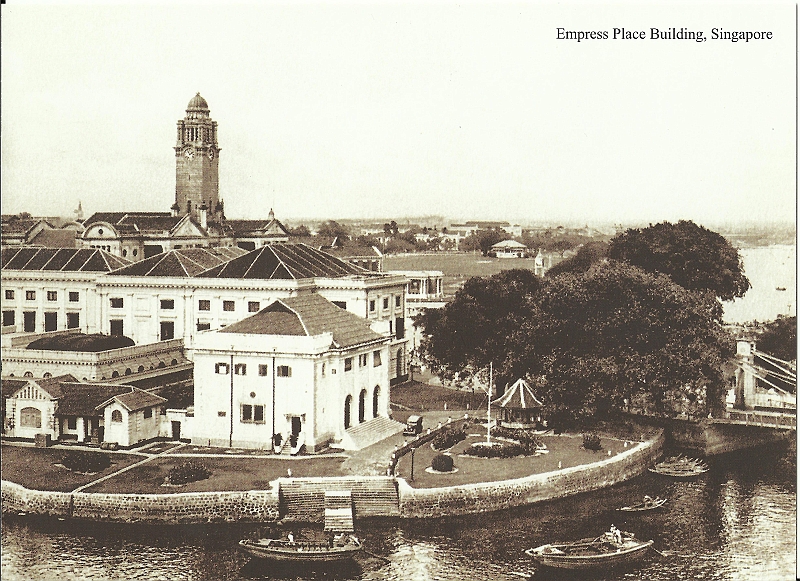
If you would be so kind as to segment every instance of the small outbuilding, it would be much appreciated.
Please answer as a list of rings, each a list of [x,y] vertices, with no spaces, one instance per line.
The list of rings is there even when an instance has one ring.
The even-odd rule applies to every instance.
[[[500,411],[499,426],[510,428],[534,428],[540,423],[543,404],[535,395],[524,379],[520,378],[500,397],[492,401],[492,406],[497,406]]]

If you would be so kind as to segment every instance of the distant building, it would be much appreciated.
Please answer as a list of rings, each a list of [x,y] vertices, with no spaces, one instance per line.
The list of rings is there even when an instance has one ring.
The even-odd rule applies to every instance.
[[[406,316],[405,323],[406,335],[410,341],[411,353],[416,354],[423,337],[422,331],[414,325],[414,317],[427,309],[443,307],[447,302],[444,293],[443,285],[444,275],[442,271],[390,271],[391,274],[402,276],[407,279],[406,288]]]
[[[489,254],[499,258],[524,258],[528,256],[528,250],[527,246],[514,240],[505,240],[493,245],[492,246]]]

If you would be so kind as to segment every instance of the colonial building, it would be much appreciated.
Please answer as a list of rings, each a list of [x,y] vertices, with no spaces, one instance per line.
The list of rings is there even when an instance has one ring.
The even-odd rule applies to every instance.
[[[73,328],[92,334],[124,335],[133,339],[138,346],[182,337],[188,349],[199,331],[222,328],[238,321],[278,298],[293,296],[310,291],[318,292],[342,308],[365,319],[379,332],[390,338],[392,379],[400,382],[407,374],[405,323],[405,277],[367,271],[303,244],[273,244],[245,253],[239,248],[184,249],[168,252],[131,264],[103,250],[4,248],[2,252],[3,314],[4,328],[27,332],[56,331]]]
[[[493,245],[489,253],[490,256],[494,256],[498,258],[524,258],[528,256],[528,248],[523,244],[514,240],[504,240]]]
[[[41,434],[49,436],[51,440],[72,440],[97,443],[114,442],[124,447],[129,447],[141,442],[157,438],[160,434],[162,411],[165,399],[134,387],[116,385],[79,383],[71,374],[45,379],[24,378],[20,379],[3,378],[4,418],[4,435],[11,438],[32,439]]]
[[[403,430],[403,425],[389,420],[390,358],[390,338],[373,330],[368,321],[337,306],[316,293],[307,292],[301,295],[275,300],[252,316],[218,331],[200,333],[194,342],[193,355],[195,366],[195,403],[192,442],[200,445],[271,448],[276,439],[297,449],[304,444],[307,451],[314,452],[331,445],[347,448],[362,447]]]

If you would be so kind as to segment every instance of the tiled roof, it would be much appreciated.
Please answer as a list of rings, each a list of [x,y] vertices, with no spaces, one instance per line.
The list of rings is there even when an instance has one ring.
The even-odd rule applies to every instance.
[[[159,405],[167,401],[167,399],[137,388],[129,388],[132,390],[126,393],[121,393],[114,396],[107,401],[101,403],[98,407],[104,407],[113,400],[115,400],[125,407],[129,411],[134,411],[145,408]]]
[[[1,253],[1,259],[2,269],[9,270],[41,271],[100,272],[108,272],[130,264],[128,260],[115,256],[103,250],[95,249],[53,248],[24,247],[20,248],[3,247]]]
[[[524,380],[520,378],[500,397],[493,401],[492,404],[507,408],[527,409],[528,408],[537,408],[543,406],[542,402],[537,399],[530,388]]]
[[[94,384],[71,382],[62,382],[61,387],[61,394],[55,416],[98,416],[98,406],[118,395],[131,391],[132,387],[122,385]]]
[[[366,320],[337,306],[318,294],[309,293],[294,297],[277,300],[255,315],[221,329],[220,332],[229,333],[277,335],[302,335],[313,336],[332,332],[335,347],[348,347],[380,339],[384,336],[373,331]]]
[[[163,232],[170,231],[177,223],[181,221],[182,216],[173,216],[169,215],[157,216],[144,216],[133,214],[124,217],[118,223],[120,226],[127,225],[135,226],[136,230],[143,232]]]
[[[77,379],[70,374],[65,374],[60,376],[47,378],[22,378],[18,380],[5,378],[3,380],[3,396],[7,397],[13,394],[14,391],[21,388],[30,383],[34,383],[56,400],[62,395],[61,382],[73,382]],[[8,388],[14,390],[6,395],[6,382],[10,382]],[[19,381],[18,385],[12,382]]]
[[[361,257],[380,257],[381,255],[380,251],[375,246],[359,245],[346,245],[344,246],[338,246],[331,248],[323,248],[324,251],[338,257],[348,258]]]
[[[115,225],[121,222],[127,217],[153,218],[166,217],[171,217],[171,213],[167,212],[98,212],[94,214],[84,222],[84,226],[88,226],[95,222],[107,222]]]
[[[15,392],[22,387],[28,384],[28,379],[2,378],[1,382],[2,386],[2,398],[8,398]]]
[[[46,335],[29,343],[26,348],[38,350],[80,352],[98,352],[134,346],[135,342],[130,338],[119,335],[112,335],[75,333],[74,334],[52,335]]]
[[[252,251],[240,257],[206,271],[198,276],[210,278],[230,278],[263,280],[282,279],[298,279],[318,277],[337,277],[351,275],[369,276],[375,274],[350,264],[336,257],[303,244],[272,244]]]
[[[76,240],[75,231],[70,229],[49,229],[45,228],[34,237],[29,244],[50,248],[76,248]]]
[[[238,248],[194,248],[168,251],[135,263],[110,273],[111,275],[130,276],[150,276],[191,277],[196,276],[208,269],[226,262],[232,258],[243,255],[247,252]]]
[[[235,236],[257,235],[262,234],[271,230],[273,234],[278,233],[282,236],[288,236],[288,232],[282,223],[278,219],[255,220],[248,220],[242,219],[230,220],[226,220],[226,224],[231,228]]]
[[[39,218],[17,218],[12,220],[2,222],[0,229],[3,235],[24,234],[28,232],[32,228],[41,222],[43,222],[43,220]]]

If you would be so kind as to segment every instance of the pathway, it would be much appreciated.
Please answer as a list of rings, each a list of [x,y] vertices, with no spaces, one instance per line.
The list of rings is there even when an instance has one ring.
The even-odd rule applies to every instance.
[[[153,460],[153,459],[165,456],[172,450],[176,450],[186,445],[187,444],[182,443],[174,447],[171,447],[157,454],[150,454],[143,450],[138,451],[138,453],[148,455],[145,459],[139,462],[130,465],[81,486],[73,490],[72,493],[80,492],[90,487],[114,477]]]

